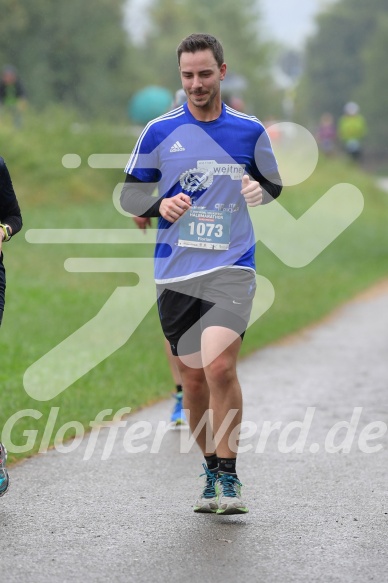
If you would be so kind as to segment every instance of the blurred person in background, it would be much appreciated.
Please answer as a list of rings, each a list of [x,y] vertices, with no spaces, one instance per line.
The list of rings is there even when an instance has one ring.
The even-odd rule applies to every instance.
[[[263,124],[270,139],[272,144],[277,144],[281,139],[281,129],[280,122],[272,115],[265,120],[264,120]]]
[[[17,72],[16,68],[11,65],[6,65],[2,70],[0,81],[0,99],[1,113],[9,114],[12,119],[13,125],[18,128],[21,127],[22,121],[22,113],[25,109],[26,105],[26,94],[22,83]]]
[[[187,425],[187,421],[183,406],[183,390],[181,377],[173,355],[172,354],[170,344],[164,337],[164,348],[173,381],[175,385],[174,399],[174,403],[170,418],[170,422],[172,426],[178,427],[183,425]],[[144,231],[149,227],[151,227],[151,218],[147,217],[132,217],[138,228]]]
[[[4,243],[9,242],[12,236],[16,234],[22,228],[22,219],[19,205],[14,190],[9,172],[3,158],[0,156],[0,327],[2,321],[4,309],[6,283],[5,270],[3,262],[3,252],[2,250]],[[6,468],[7,453],[5,447],[0,442],[0,498],[7,492],[9,484],[9,477]]]
[[[338,126],[338,136],[346,152],[353,160],[358,161],[362,158],[362,150],[363,140],[367,132],[367,127],[365,119],[361,113],[358,104],[349,101],[344,108],[344,112],[339,121]]]
[[[164,347],[172,378],[175,385],[174,402],[173,409],[170,418],[170,423],[174,426],[178,427],[183,425],[187,425],[187,421],[183,406],[183,393],[181,377],[173,355],[172,354],[170,344],[165,338],[164,340]],[[171,110],[179,107],[185,103],[187,99],[186,92],[182,89],[178,89],[174,95],[174,99],[171,106]],[[133,217],[133,219],[138,228],[144,231],[149,227],[151,227],[151,219],[148,217]]]
[[[318,126],[316,138],[318,143],[319,148],[324,154],[329,156],[333,154],[335,149],[337,134],[336,128],[333,115],[330,113],[323,113]]]
[[[179,107],[184,104],[187,100],[187,96],[184,90],[182,89],[178,89],[175,94],[171,109],[174,109]]]

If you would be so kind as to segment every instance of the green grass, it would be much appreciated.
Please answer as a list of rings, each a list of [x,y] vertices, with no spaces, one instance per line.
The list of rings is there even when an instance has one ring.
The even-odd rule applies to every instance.
[[[23,388],[23,375],[28,367],[96,315],[117,287],[134,285],[136,278],[126,273],[69,273],[63,268],[67,257],[151,257],[151,246],[105,245],[31,245],[24,238],[26,231],[33,228],[132,228],[131,221],[117,212],[112,203],[112,191],[123,175],[121,170],[95,170],[87,165],[88,155],[96,153],[129,153],[135,140],[127,127],[117,131],[102,125],[87,127],[76,126],[71,115],[54,110],[42,117],[26,119],[22,132],[2,129],[0,151],[8,163],[23,213],[24,229],[4,250],[7,273],[7,303],[0,337],[1,361],[0,380],[2,395],[0,427],[16,412],[30,408],[42,414],[38,420],[27,416],[16,423],[10,436],[14,444],[21,445],[26,442],[25,430],[38,430],[34,446],[27,453],[10,453],[10,462],[35,453],[40,445],[50,410],[58,406],[59,411],[51,442],[59,428],[69,421],[78,421],[86,428],[102,409],[112,409],[112,415],[122,407],[138,408],[169,395],[172,383],[163,349],[163,340],[155,305],[126,344],[51,401],[41,402],[30,398]],[[276,295],[273,306],[261,319],[249,328],[243,345],[242,356],[275,341],[319,319],[365,288],[388,275],[388,234],[386,224],[388,196],[377,189],[372,178],[344,160],[321,160],[313,176],[301,185],[284,189],[280,202],[297,218],[332,186],[341,182],[350,182],[359,187],[365,198],[365,208],[360,218],[306,268],[294,269],[286,266],[260,242],[257,249],[258,272],[273,283]],[[60,160],[67,153],[79,154],[83,162],[78,169],[64,169]],[[114,334],[110,322],[105,322],[104,333],[108,347]],[[71,437],[74,431],[70,428],[65,437]],[[12,451],[12,445],[5,438],[5,442]]]

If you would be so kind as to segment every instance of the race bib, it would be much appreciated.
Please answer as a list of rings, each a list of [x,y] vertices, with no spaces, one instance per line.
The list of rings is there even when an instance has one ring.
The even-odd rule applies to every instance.
[[[178,246],[217,250],[229,250],[230,241],[231,213],[227,211],[205,210],[201,209],[191,208],[179,219],[179,235]]]

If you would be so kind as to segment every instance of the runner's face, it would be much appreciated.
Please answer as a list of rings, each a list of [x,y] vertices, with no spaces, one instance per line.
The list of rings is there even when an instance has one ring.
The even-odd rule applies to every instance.
[[[193,105],[197,108],[204,109],[210,109],[214,104],[216,99],[220,99],[220,81],[224,79],[226,71],[226,63],[219,68],[212,52],[209,48],[205,50],[192,53],[185,52],[181,54],[180,63],[180,70],[182,86],[185,91],[189,101]]]

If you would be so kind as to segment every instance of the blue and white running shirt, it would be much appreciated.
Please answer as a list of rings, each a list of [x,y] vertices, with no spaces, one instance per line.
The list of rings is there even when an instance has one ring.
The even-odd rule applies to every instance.
[[[191,197],[192,207],[173,224],[160,217],[155,252],[155,283],[164,283],[186,280],[225,267],[241,267],[254,270],[255,239],[247,205],[241,192],[243,175],[247,174],[258,181],[277,172],[277,165],[268,136],[264,127],[257,118],[243,114],[223,104],[221,115],[215,121],[203,122],[194,119],[186,104],[150,122],[142,132],[124,171],[143,182],[157,183],[159,197],[171,197],[183,192]]]

